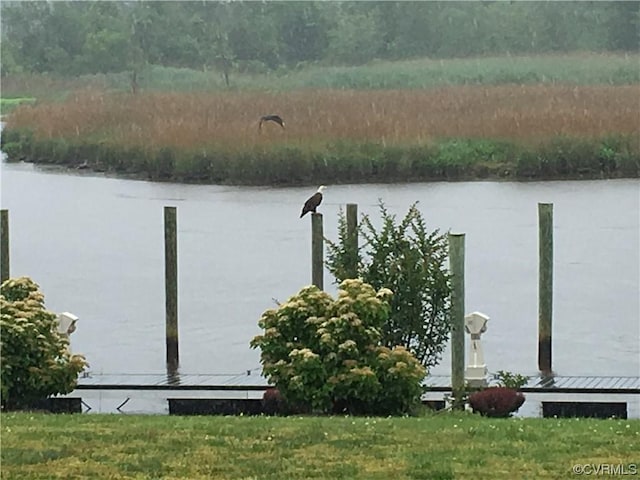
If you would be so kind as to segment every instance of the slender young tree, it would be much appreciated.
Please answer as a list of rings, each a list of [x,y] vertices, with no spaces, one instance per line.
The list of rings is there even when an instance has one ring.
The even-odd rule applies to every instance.
[[[391,300],[391,314],[383,326],[382,341],[385,346],[402,345],[409,349],[425,367],[435,366],[439,361],[450,331],[449,307],[450,303],[450,286],[447,265],[447,237],[436,230],[429,232],[424,219],[416,204],[412,205],[404,218],[398,224],[380,200],[379,206],[382,222],[380,229],[376,229],[368,216],[364,214],[358,230],[364,241],[355,252],[348,241],[347,221],[343,211],[339,215],[339,238],[335,243],[328,240],[328,256],[327,265],[338,283],[353,275],[350,268],[354,263],[353,258],[357,257],[357,275],[375,288],[389,288],[394,294]]]

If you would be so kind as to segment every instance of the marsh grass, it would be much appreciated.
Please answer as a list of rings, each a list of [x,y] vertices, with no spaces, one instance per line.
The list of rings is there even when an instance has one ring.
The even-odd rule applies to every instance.
[[[93,89],[77,91],[65,101],[18,107],[9,117],[2,145],[10,158],[76,166],[86,161],[93,169],[142,174],[154,179],[243,184],[295,184],[375,181],[442,180],[477,178],[544,178],[637,176],[639,161],[637,100],[640,96],[640,85],[610,86],[507,85],[446,87],[423,90],[301,90],[288,93],[242,92],[220,94],[170,93],[122,94]],[[268,122],[258,131],[258,120],[263,114],[276,112],[286,119],[286,130]]]
[[[448,87],[426,90],[308,90],[279,94],[252,92],[218,94],[154,93],[135,95],[109,93],[101,90],[78,91],[64,102],[20,107],[13,111],[7,122],[8,128],[31,128],[38,138],[82,139],[126,146],[192,148],[225,148],[229,150],[243,150],[274,145],[312,146],[342,141],[388,145],[409,143],[423,145],[442,138],[478,138],[513,140],[530,143],[558,136],[597,137],[614,134],[637,134],[638,117],[637,100],[640,96],[640,85],[618,86],[593,86],[512,85],[480,87],[474,86]],[[286,130],[268,122],[260,132],[257,124],[261,115],[276,112],[288,123]]]
[[[310,88],[349,89],[402,89],[431,88],[439,86],[516,84],[618,85],[640,83],[639,55],[606,53],[575,52],[566,54],[510,56],[446,59],[423,58],[399,61],[375,61],[366,65],[350,66],[301,65],[297,68],[287,68],[259,73],[231,73],[231,86],[227,87],[220,72],[215,70],[201,71],[183,68],[151,66],[139,73],[138,86],[145,91],[239,91],[253,90],[279,92]],[[67,78],[45,75],[10,75],[3,78],[3,97],[33,96],[43,100],[62,99],[70,92],[82,88],[97,88],[130,92],[129,71]]]
[[[343,67],[311,67],[288,75],[280,80],[280,86],[290,88],[310,87],[323,88],[389,89],[426,88],[450,85],[548,84],[594,85],[599,84],[620,85],[640,82],[640,71],[637,67],[640,58],[636,55],[625,55],[578,52],[569,54],[489,57],[446,59],[431,59],[425,58],[392,62],[380,61],[361,66]]]
[[[570,478],[573,464],[640,464],[640,422],[636,420],[557,419],[488,419],[468,414],[444,414],[410,418],[294,417],[190,417],[95,415],[54,415],[10,413],[2,415],[2,478],[23,480],[52,478],[173,479],[234,479],[249,478],[272,479],[385,479],[543,478],[559,479]]]

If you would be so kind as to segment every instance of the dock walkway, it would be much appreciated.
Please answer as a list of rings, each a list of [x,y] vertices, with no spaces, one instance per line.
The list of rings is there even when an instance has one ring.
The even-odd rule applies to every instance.
[[[261,401],[264,391],[271,387],[268,381],[260,375],[260,368],[241,373],[229,374],[113,374],[88,372],[79,379],[76,389],[67,395],[52,400],[59,402],[54,408],[77,412],[197,414],[259,414],[262,410]],[[553,377],[532,377],[520,390],[526,394],[527,400],[520,413],[524,416],[587,416],[627,418],[640,418],[640,377],[618,376],[557,376]],[[445,407],[447,393],[451,392],[451,380],[449,375],[430,375],[424,379],[428,388],[421,400],[432,408],[440,409]]]
[[[235,391],[263,391],[270,387],[268,381],[257,373],[250,371],[245,374],[178,374],[174,375],[162,374],[89,374],[79,379],[77,390],[160,390]],[[569,393],[576,394],[583,393],[640,394],[640,377],[606,376],[556,376],[552,377],[532,377],[527,384],[520,389],[523,393]],[[426,376],[425,382],[430,392],[451,392],[450,376],[445,375]]]

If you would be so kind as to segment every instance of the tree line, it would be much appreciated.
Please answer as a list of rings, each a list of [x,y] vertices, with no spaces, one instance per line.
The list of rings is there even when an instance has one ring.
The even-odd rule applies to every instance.
[[[361,64],[375,59],[394,60],[423,57],[444,58],[490,55],[544,53],[581,50],[598,51],[637,51],[640,40],[640,2],[525,2],[515,1],[431,2],[284,2],[206,1],[172,2],[159,1],[77,2],[40,1],[22,2],[4,1],[1,8],[2,38],[2,74],[27,73],[48,73],[75,75],[142,70],[148,64],[197,69],[259,73],[317,63],[328,65]]]

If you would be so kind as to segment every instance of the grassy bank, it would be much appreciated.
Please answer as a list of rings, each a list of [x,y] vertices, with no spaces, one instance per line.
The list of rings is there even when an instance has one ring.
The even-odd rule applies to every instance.
[[[499,479],[530,478],[571,479],[573,465],[594,464],[631,465],[640,465],[640,422],[635,420],[555,419],[487,419],[468,414],[446,414],[414,418],[274,417],[197,417],[13,414],[2,415],[2,479],[8,479],[80,478],[143,479],[159,478],[186,479],[302,479],[315,478],[338,479],[449,479],[486,478]]]
[[[9,117],[2,142],[9,159],[92,168],[96,170],[132,174],[146,178],[209,183],[259,184],[286,184],[452,180],[476,178],[541,179],[558,178],[609,178],[638,176],[640,156],[637,127],[637,100],[640,96],[640,86],[509,86],[446,87],[427,90],[305,90],[286,94],[251,92],[219,94],[157,93],[131,95],[92,90],[78,92],[63,102],[18,107]],[[286,130],[270,123],[258,130],[259,116],[276,111],[286,119]]]
[[[17,97],[19,98],[0,98],[0,115],[6,115],[16,107],[21,104],[27,103],[31,104],[35,103],[36,99],[32,97],[27,97],[23,98]]]
[[[557,138],[545,143],[527,147],[512,142],[468,139],[454,139],[438,141],[427,145],[398,145],[386,146],[374,143],[331,142],[320,148],[310,148],[300,145],[287,145],[236,151],[213,147],[200,150],[170,148],[150,149],[85,142],[69,142],[63,139],[38,140],[28,133],[9,130],[4,136],[3,150],[9,154],[9,159],[113,173],[142,179],[196,183],[246,185],[305,185],[355,183],[377,183],[474,180],[482,179],[528,180],[628,178],[638,178],[640,171],[640,157],[636,138],[628,136],[614,136],[598,139]]]

